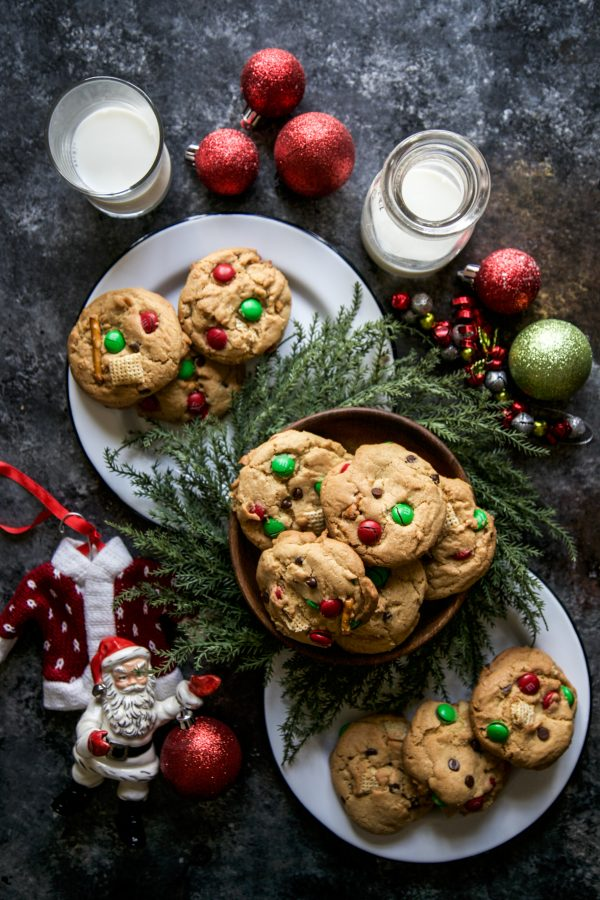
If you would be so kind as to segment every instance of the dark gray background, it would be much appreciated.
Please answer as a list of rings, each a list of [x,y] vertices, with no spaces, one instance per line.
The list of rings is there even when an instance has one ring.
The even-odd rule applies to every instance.
[[[104,485],[83,456],[69,419],[65,390],[65,343],[83,301],[104,270],[141,235],[191,215],[206,212],[241,211],[278,217],[317,232],[356,265],[384,305],[394,290],[413,286],[379,272],[362,249],[359,233],[360,208],[368,185],[393,145],[414,131],[437,126],[461,132],[479,144],[490,165],[493,187],[489,208],[462,258],[422,286],[442,301],[458,289],[456,269],[500,247],[515,246],[532,254],[542,267],[543,285],[534,312],[572,321],[589,335],[598,360],[600,341],[598,238],[599,41],[597,8],[591,1],[449,0],[300,3],[278,0],[269,3],[139,0],[2,3],[1,104],[3,204],[0,457],[14,463],[110,535],[104,521],[132,521],[132,514]],[[205,898],[269,897],[302,900],[335,892],[339,897],[592,897],[598,889],[597,824],[598,729],[594,722],[578,768],[563,794],[535,825],[500,849],[454,864],[418,866],[379,859],[343,843],[305,811],[283,782],[266,740],[260,678],[230,674],[210,711],[236,728],[246,759],[238,785],[217,800],[202,804],[178,799],[160,779],[153,784],[147,819],[148,849],[134,857],[119,844],[113,829],[114,792],[109,785],[80,819],[66,827],[52,815],[48,804],[67,779],[75,714],[48,713],[41,708],[40,643],[32,633],[18,644],[0,672],[0,892],[4,898],[94,896]],[[208,194],[182,158],[186,146],[217,127],[237,125],[244,106],[238,87],[242,66],[253,52],[272,45],[294,51],[305,67],[308,88],[298,112],[317,110],[337,115],[351,131],[356,145],[356,169],[339,192],[315,202],[287,192],[276,178],[271,148],[278,129],[271,124],[255,135],[261,155],[260,177],[245,196],[228,200]],[[101,73],[132,79],[150,94],[161,112],[174,165],[173,186],[157,212],[127,223],[104,217],[58,179],[44,154],[44,123],[53,98],[74,81]],[[586,648],[593,677],[597,676],[600,462],[597,442],[583,448],[560,448],[530,471],[578,542],[578,563],[552,557],[535,567],[568,609]],[[55,524],[47,523],[22,540],[0,536],[2,600],[7,600],[24,573],[51,555],[60,538]],[[600,431],[597,363],[590,379],[568,406]],[[26,521],[36,507],[17,488],[1,484],[1,521]]]

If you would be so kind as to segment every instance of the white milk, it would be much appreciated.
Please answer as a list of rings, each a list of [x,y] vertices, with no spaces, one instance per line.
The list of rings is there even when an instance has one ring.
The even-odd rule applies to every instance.
[[[118,193],[127,189],[144,178],[156,159],[160,142],[158,126],[155,119],[148,120],[129,106],[107,105],[96,110],[82,120],[73,134],[72,157],[74,166],[79,176],[89,190],[101,195]]]
[[[401,190],[402,199],[415,216],[428,222],[440,222],[448,219],[458,211],[464,198],[464,188],[453,169],[436,160],[426,160],[408,169],[402,181]]]

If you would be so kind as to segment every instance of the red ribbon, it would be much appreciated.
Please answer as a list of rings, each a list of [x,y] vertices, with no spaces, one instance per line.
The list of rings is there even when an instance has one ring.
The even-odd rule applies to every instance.
[[[41,510],[32,522],[26,525],[16,526],[0,523],[0,529],[7,533],[16,535],[28,532],[52,516],[56,517],[62,525],[66,525],[86,538],[91,545],[99,550],[103,545],[101,537],[95,526],[78,513],[70,512],[55,498],[39,484],[11,464],[0,461],[0,476],[8,478],[21,486],[39,501],[46,508]]]

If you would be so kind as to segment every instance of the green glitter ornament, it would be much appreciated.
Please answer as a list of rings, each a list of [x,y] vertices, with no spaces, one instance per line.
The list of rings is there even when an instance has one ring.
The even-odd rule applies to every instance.
[[[117,329],[111,329],[106,334],[104,340],[104,345],[107,352],[114,354],[120,353],[126,347],[126,341],[121,331]]]
[[[516,336],[509,351],[508,364],[511,375],[518,387],[526,394],[538,400],[555,401],[568,398],[584,384],[590,374],[592,365],[592,350],[588,338],[574,325],[565,321],[554,319],[539,320],[526,327]]]

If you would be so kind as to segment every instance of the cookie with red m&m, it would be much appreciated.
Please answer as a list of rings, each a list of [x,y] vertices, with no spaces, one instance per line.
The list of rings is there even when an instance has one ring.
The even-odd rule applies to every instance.
[[[183,331],[188,335],[196,349],[207,357],[223,363],[236,364],[249,360],[270,351],[279,343],[289,319],[291,308],[291,292],[285,275],[269,261],[262,259],[253,248],[226,248],[212,253],[196,262],[191,267],[179,300],[179,317]]]
[[[137,404],[137,411],[142,417],[175,423],[183,423],[210,415],[221,417],[229,410],[234,392],[240,391],[244,378],[244,365],[227,366],[205,358],[201,355],[187,354],[181,362],[176,378],[158,392],[143,399]]]
[[[257,582],[265,603],[267,611],[276,628],[284,635],[297,641],[326,649],[341,635],[347,634],[367,621],[377,605],[378,593],[372,581],[365,576],[364,566],[359,556],[347,545],[332,539],[323,534],[318,537],[310,532],[285,531],[275,538],[272,547],[262,552],[257,569]]]
[[[79,386],[89,395],[107,407],[122,408],[135,405],[140,399],[161,389],[177,375],[180,361],[189,347],[189,340],[182,332],[177,315],[169,301],[156,293],[140,288],[128,288],[103,293],[84,308],[69,336],[67,350],[70,369]]]
[[[259,548],[264,549],[271,546],[273,538],[285,530],[308,531],[318,534],[324,530],[325,523],[320,496],[322,480],[332,467],[341,464],[350,457],[342,445],[335,441],[304,431],[290,429],[278,433],[243,456],[240,461],[242,467],[238,477],[231,487],[232,508],[246,537]]]
[[[440,537],[423,559],[428,584],[425,599],[432,600],[446,598],[455,593],[466,590],[485,574],[493,560],[496,546],[496,532],[493,515],[478,507],[471,486],[460,478],[446,478],[440,476],[440,487],[447,503],[445,520]]]
[[[512,647],[499,654],[481,673],[471,699],[471,716],[475,735],[488,752],[508,761],[515,766],[534,769],[543,769],[555,762],[567,749],[572,740],[577,703],[576,690],[550,656],[537,648],[525,647]]]
[[[425,470],[406,461],[406,448],[388,441],[380,444],[365,444],[359,447],[350,463],[333,468],[322,482],[321,498],[329,536],[348,542],[368,565],[396,567],[420,557],[437,541],[445,519],[446,503],[439,486]]]
[[[427,699],[418,707],[410,724],[410,728],[403,745],[403,763],[405,771],[413,778],[430,790],[435,804],[449,812],[459,811],[463,813],[477,812],[490,806],[505,783],[508,767],[505,762],[486,752],[476,738],[469,715],[469,704],[463,700],[454,704]]]
[[[432,809],[429,791],[407,775],[403,766],[402,749],[409,725],[404,717],[391,714],[374,714],[350,723],[341,732],[336,745],[330,756],[330,769],[332,784],[347,816],[356,824],[373,834],[393,834]]]

